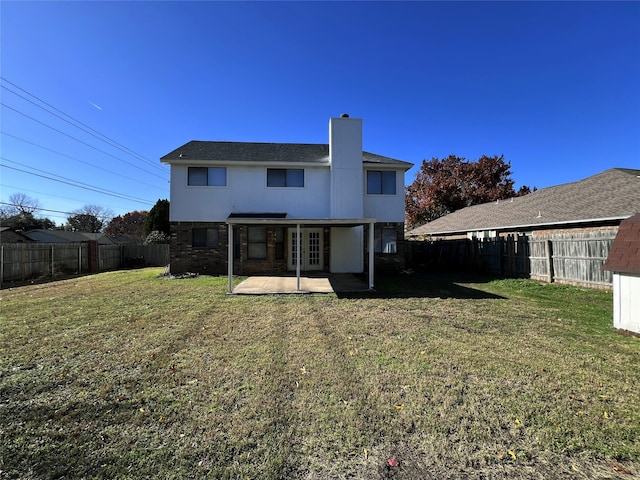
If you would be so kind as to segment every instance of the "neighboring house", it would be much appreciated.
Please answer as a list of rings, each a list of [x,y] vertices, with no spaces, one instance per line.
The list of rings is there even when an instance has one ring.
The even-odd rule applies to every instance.
[[[75,232],[59,230],[53,230],[38,229],[25,232],[25,235],[35,242],[44,243],[75,243],[86,242],[92,240],[96,241],[100,245],[113,245],[114,243],[108,236],[102,233]]]
[[[533,236],[567,232],[579,230],[602,231],[614,236],[621,221],[640,211],[640,170],[613,168],[579,181],[541,189],[520,197],[468,207],[447,215],[407,232],[408,238],[491,238],[514,233],[528,234]]]
[[[605,263],[603,269],[613,272],[613,322],[615,328],[640,333],[640,284],[640,213],[625,220],[621,223],[617,234]]]
[[[13,230],[11,227],[5,227],[0,227],[0,243],[30,243],[34,241],[28,237],[21,232]]]
[[[109,237],[111,241],[115,244],[124,245],[122,244],[137,245],[141,244],[140,240],[130,235],[124,234],[120,234],[116,235],[110,235]]]
[[[404,174],[413,164],[362,151],[362,120],[345,116],[329,119],[329,144],[254,143],[207,141],[191,141],[161,158],[162,162],[171,166],[170,220],[171,226],[171,271],[219,274],[273,274],[308,271],[361,273],[368,266],[371,280],[374,263],[402,268],[404,261]]]
[[[524,196],[464,208],[407,232],[407,238],[425,242],[412,242],[411,261],[422,268],[481,268],[488,272],[511,276],[527,276],[541,281],[567,283],[599,288],[612,288],[612,273],[601,270],[621,221],[640,212],[640,170],[613,168],[582,180],[538,190]]]

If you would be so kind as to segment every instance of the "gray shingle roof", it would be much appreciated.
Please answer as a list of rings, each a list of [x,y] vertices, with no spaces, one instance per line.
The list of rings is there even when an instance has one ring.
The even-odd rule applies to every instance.
[[[248,142],[203,141],[193,140],[160,158],[162,162],[171,163],[195,161],[244,162],[287,162],[329,164],[329,144],[262,143]],[[390,165],[407,168],[412,167],[411,163],[363,151],[363,163]]]
[[[34,241],[44,243],[64,243],[85,242],[91,240],[97,240],[99,244],[105,245],[114,243],[109,237],[102,233],[70,232],[71,231],[54,230],[37,229],[25,232],[26,236]]]
[[[611,219],[621,220],[640,212],[640,170],[613,168],[579,181],[541,189],[521,197],[467,207],[435,220],[408,232],[409,236],[450,234],[484,230],[506,230],[510,228],[520,228],[584,222]]]

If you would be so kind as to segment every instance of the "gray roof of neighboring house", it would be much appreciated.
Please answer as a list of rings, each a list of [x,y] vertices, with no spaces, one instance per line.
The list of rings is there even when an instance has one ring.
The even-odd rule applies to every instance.
[[[454,234],[474,231],[520,229],[530,227],[541,227],[610,220],[622,220],[640,212],[640,170],[613,168],[579,181],[545,188],[520,197],[467,207],[437,219],[408,232],[408,236]]]
[[[284,162],[329,164],[329,144],[262,143],[248,142],[202,141],[193,140],[162,157],[160,161],[170,163],[196,161],[239,162]],[[411,168],[414,164],[363,151],[363,163],[397,166],[407,169]]]
[[[11,227],[5,226],[0,226],[0,243],[11,243],[32,242],[32,240],[21,232],[15,230]]]
[[[102,233],[73,232],[69,231],[36,229],[24,233],[26,236],[37,242],[46,243],[68,243],[85,242],[91,240],[97,240],[99,244],[105,245],[114,243],[108,236]]]

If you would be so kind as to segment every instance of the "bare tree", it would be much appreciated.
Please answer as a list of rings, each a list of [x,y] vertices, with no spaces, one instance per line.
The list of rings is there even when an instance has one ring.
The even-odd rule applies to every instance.
[[[41,209],[41,205],[39,201],[30,197],[23,193],[15,193],[9,196],[9,204],[7,207],[8,216],[29,214],[33,214],[37,210]]]

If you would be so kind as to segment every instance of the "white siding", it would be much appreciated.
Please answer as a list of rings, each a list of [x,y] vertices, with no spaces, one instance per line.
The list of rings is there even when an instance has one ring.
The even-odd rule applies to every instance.
[[[225,221],[231,212],[286,212],[291,218],[327,218],[329,214],[329,189],[330,173],[328,168],[305,168],[305,186],[301,188],[269,188],[266,183],[266,167],[228,167],[227,172],[227,187],[187,187],[187,166],[171,165],[171,188],[170,221],[193,221],[220,222]]]
[[[637,292],[640,292],[640,275],[622,274],[614,273],[613,278],[613,293],[614,297],[613,302],[614,328],[640,333],[640,297]]]
[[[362,120],[353,118],[331,118],[329,132],[331,175],[331,198],[330,213],[332,218],[362,218],[363,212],[362,155]]]
[[[331,239],[330,270],[333,273],[360,273],[364,270],[363,247],[363,227],[346,228],[336,227],[331,228]]]
[[[365,186],[364,195],[364,211],[363,217],[368,218],[375,218],[377,222],[405,222],[404,185],[404,171],[399,168],[396,172],[396,195],[370,195],[366,193],[366,171],[364,171],[362,178],[362,182]],[[377,168],[369,168],[373,171]]]

